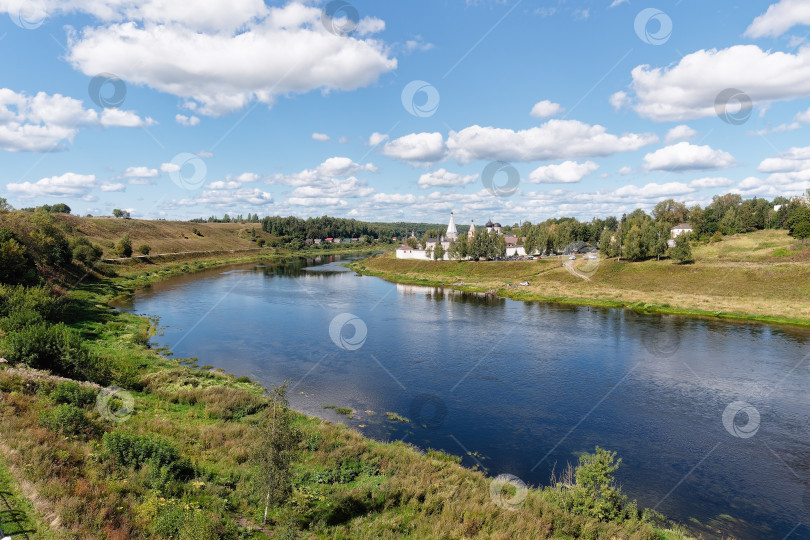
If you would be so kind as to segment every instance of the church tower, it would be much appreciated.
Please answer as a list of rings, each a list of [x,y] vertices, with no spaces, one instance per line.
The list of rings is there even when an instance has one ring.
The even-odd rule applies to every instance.
[[[448,226],[447,231],[445,236],[448,241],[458,241],[458,234],[456,226],[454,220],[453,212],[451,210],[450,216],[450,220]]]
[[[475,235],[476,230],[475,229],[474,220],[471,220],[471,224],[470,228],[468,232],[468,238],[472,239]]]

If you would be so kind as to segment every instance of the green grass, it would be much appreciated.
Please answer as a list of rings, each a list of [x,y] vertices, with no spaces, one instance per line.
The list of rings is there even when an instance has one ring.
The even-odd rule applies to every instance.
[[[394,422],[406,423],[410,423],[409,419],[398,414],[394,412],[386,412],[385,414],[388,420]]]
[[[202,270],[215,265],[256,259],[225,256],[216,260],[176,262],[147,268],[136,265],[116,269],[119,275],[88,282],[71,291],[66,321],[80,332],[93,352],[114,361],[117,385],[126,387],[134,400],[133,414],[119,424],[105,419],[93,404],[83,407],[89,428],[80,433],[67,435],[40,426],[40,416],[54,407],[39,389],[55,384],[50,376],[29,370],[0,368],[0,439],[11,447],[5,458],[12,474],[4,478],[12,494],[24,476],[36,498],[56,515],[55,537],[104,538],[166,538],[156,527],[173,515],[212,531],[209,537],[236,538],[278,538],[286,531],[312,538],[429,538],[462,536],[487,538],[616,537],[639,539],[687,536],[682,532],[670,533],[664,521],[646,522],[635,516],[622,522],[604,522],[569,512],[559,502],[559,494],[551,487],[531,489],[523,506],[507,513],[496,506],[489,496],[489,479],[481,472],[460,467],[457,457],[434,451],[423,452],[408,444],[375,442],[344,426],[295,413],[294,425],[302,432],[302,444],[294,462],[293,496],[287,505],[271,509],[268,527],[261,527],[262,500],[252,495],[250,454],[257,441],[256,426],[267,404],[262,388],[249,380],[217,371],[197,370],[148,348],[148,337],[156,332],[160,322],[107,309],[110,300],[125,298],[137,289],[169,276]],[[138,468],[118,466],[106,456],[100,440],[105,432],[121,431],[168,441],[194,466],[190,478],[165,479],[147,466]],[[15,496],[14,503],[33,521],[37,519],[24,500]],[[352,409],[327,405],[339,414],[353,415]],[[176,536],[194,538],[189,530]],[[197,365],[196,357],[181,361]]]
[[[574,276],[561,267],[561,259],[497,262],[399,260],[391,253],[352,263],[350,267],[359,273],[376,276],[399,283],[432,287],[444,286],[467,292],[497,291],[497,295],[517,300],[631,309],[645,312],[726,319],[733,321],[810,326],[810,283],[806,278],[810,270],[810,248],[794,242],[785,231],[760,231],[726,238],[720,242],[694,246],[695,264],[680,265],[668,259],[637,262],[602,260],[590,281]],[[529,281],[531,286],[513,287],[519,281]]]
[[[0,525],[4,534],[13,538],[27,538],[31,540],[49,540],[57,538],[50,530],[45,522],[34,508],[32,503],[20,493],[17,487],[17,483],[4,462],[0,459]]]

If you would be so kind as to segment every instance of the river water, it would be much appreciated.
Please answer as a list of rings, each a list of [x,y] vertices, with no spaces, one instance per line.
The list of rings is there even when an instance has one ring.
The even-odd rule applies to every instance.
[[[337,256],[210,270],[157,283],[134,297],[129,311],[159,316],[165,331],[152,342],[170,348],[178,358],[189,357],[269,386],[290,380],[290,405],[300,411],[347,424],[378,440],[401,440],[425,448],[438,448],[463,457],[464,465],[483,467],[489,474],[513,473],[529,485],[548,484],[551,475],[598,445],[617,452],[624,462],[616,474],[626,494],[643,506],[653,508],[708,537],[731,535],[741,538],[810,538],[810,330],[641,314],[629,311],[514,301],[442,289],[397,285],[346,270]],[[410,419],[410,424],[387,420],[386,411]],[[354,409],[352,419],[325,405]]]

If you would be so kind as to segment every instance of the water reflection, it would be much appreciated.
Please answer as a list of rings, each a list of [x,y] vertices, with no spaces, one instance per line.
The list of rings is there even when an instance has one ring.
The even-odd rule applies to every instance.
[[[809,404],[806,395],[810,386],[809,331],[799,329],[733,324],[721,321],[647,315],[626,310],[581,308],[534,302],[514,302],[488,295],[441,288],[391,284],[375,278],[360,277],[339,265],[347,259],[324,256],[319,263],[302,259],[207,271],[156,284],[134,298],[134,311],[159,315],[168,329],[158,340],[181,357],[190,356],[238,375],[249,375],[267,386],[291,379],[293,407],[335,421],[343,421],[380,440],[396,439],[461,455],[466,466],[479,465],[493,474],[513,474],[530,484],[547,484],[551,471],[598,445],[617,451],[625,461],[618,477],[630,497],[691,525],[709,538],[721,531],[743,538],[783,537],[802,520],[810,524],[810,509],[804,502],[810,462]],[[750,403],[762,417],[755,435],[742,439],[724,426],[723,413],[732,402]],[[368,335],[356,350],[342,350],[330,336],[330,325],[341,313],[362,319]],[[353,420],[322,407],[331,404],[356,410]],[[793,533],[795,538],[810,536],[810,530],[801,524]],[[388,420],[386,411],[410,419],[409,423]]]

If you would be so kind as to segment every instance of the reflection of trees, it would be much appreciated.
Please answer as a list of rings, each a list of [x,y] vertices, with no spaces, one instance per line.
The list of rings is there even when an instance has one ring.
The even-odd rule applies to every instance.
[[[497,296],[484,293],[462,291],[439,287],[431,287],[411,285],[396,284],[397,291],[401,294],[406,295],[422,295],[437,302],[446,301],[463,304],[480,305],[505,306],[506,299]]]

